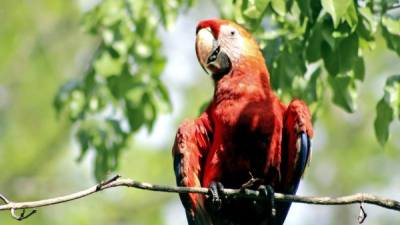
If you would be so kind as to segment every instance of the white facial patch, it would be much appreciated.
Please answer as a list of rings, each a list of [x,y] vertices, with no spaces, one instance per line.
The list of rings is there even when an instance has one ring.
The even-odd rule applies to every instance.
[[[220,31],[218,39],[218,43],[221,48],[221,50],[225,52],[228,56],[232,63],[236,63],[239,61],[243,46],[243,39],[240,34],[238,30],[232,26],[227,25],[223,25],[220,27]]]

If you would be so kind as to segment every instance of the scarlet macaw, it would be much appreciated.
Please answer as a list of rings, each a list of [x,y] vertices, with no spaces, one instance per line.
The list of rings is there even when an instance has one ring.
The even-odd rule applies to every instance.
[[[294,194],[310,157],[310,139],[313,135],[310,112],[303,101],[295,99],[286,107],[271,90],[269,74],[263,57],[256,42],[244,28],[230,21],[215,19],[201,21],[196,28],[196,53],[200,64],[213,78],[215,85],[214,97],[207,108],[197,119],[184,121],[179,127],[173,148],[174,168],[178,186],[195,187],[210,187],[214,193],[222,188],[251,188],[255,189],[266,186],[271,187],[278,192]],[[222,224],[247,225],[271,224],[271,219],[275,220],[274,224],[283,224],[291,203],[277,202],[276,207],[276,217],[271,218],[270,208],[260,206],[260,202],[244,199],[223,199],[221,206],[216,202],[209,204],[207,198],[202,195],[190,193],[180,195],[190,225],[218,225]]]

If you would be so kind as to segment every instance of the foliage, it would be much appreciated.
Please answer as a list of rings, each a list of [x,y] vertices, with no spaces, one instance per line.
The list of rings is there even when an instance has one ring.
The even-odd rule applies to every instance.
[[[134,133],[144,126],[151,131],[158,114],[171,108],[169,96],[166,88],[160,79],[166,60],[161,51],[161,42],[157,36],[158,21],[160,18],[164,27],[170,27],[178,12],[178,8],[191,5],[192,1],[159,1],[105,0],[88,12],[83,19],[83,26],[87,32],[100,38],[99,45],[86,73],[83,77],[70,81],[61,88],[56,97],[54,103],[57,112],[66,114],[72,122],[78,124],[77,139],[81,146],[81,160],[90,148],[96,151],[94,176],[100,181],[109,171],[117,168],[120,150],[125,146],[130,133]]]
[[[78,126],[77,139],[81,146],[81,159],[90,148],[96,151],[95,174],[97,179],[102,179],[108,171],[116,169],[120,150],[124,147],[131,134],[144,127],[151,131],[157,116],[171,108],[167,89],[160,78],[166,61],[161,50],[161,43],[157,34],[159,20],[164,28],[169,28],[180,11],[193,5],[191,0],[159,0],[155,1],[133,0],[104,0],[84,15],[83,24],[86,31],[100,39],[98,47],[85,75],[64,85],[55,98],[55,107],[59,113],[63,113]],[[218,0],[218,4],[221,16],[234,20],[250,29],[259,41],[270,71],[272,86],[285,101],[295,97],[303,99],[310,104],[315,116],[326,94],[326,87],[330,88],[333,103],[350,113],[357,109],[357,87],[365,80],[365,69],[364,56],[366,51],[374,49],[376,38],[380,29],[388,47],[400,56],[400,22],[392,12],[398,1],[315,0],[291,0],[287,1],[275,0]],[[389,80],[385,89],[385,97],[378,103],[375,127],[377,136],[380,143],[384,144],[388,138],[388,127],[399,109],[398,101],[391,100],[400,92],[394,86],[394,82]]]
[[[233,19],[246,26],[254,32],[261,43],[270,71],[273,88],[285,99],[296,97],[303,99],[312,105],[313,114],[317,113],[319,104],[324,98],[326,86],[330,87],[333,103],[339,106],[347,112],[352,113],[357,109],[357,86],[365,80],[365,71],[364,56],[366,51],[374,49],[378,29],[386,40],[387,47],[400,55],[400,21],[393,11],[398,5],[399,1],[363,1],[341,0],[297,0],[287,1],[282,5],[284,1],[264,0],[243,1],[238,0],[231,4],[232,10],[226,7],[230,1],[221,1],[220,5],[223,9],[223,15]],[[377,118],[375,124],[376,135],[381,145],[385,144],[388,138],[388,127],[393,118],[388,116],[388,109],[398,111],[399,105],[394,103],[382,105],[385,100],[381,100],[377,107]],[[384,99],[389,97],[386,90]],[[394,82],[388,80],[388,84]]]

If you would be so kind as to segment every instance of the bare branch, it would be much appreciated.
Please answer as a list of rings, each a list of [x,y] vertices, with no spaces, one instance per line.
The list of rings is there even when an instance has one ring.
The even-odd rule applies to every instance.
[[[7,204],[0,205],[0,211],[5,210],[11,210],[13,217],[19,220],[25,219],[35,213],[37,209],[35,209],[26,215],[24,210],[19,217],[15,213],[15,209],[24,209],[36,208],[53,205],[75,200],[109,188],[120,187],[128,187],[160,192],[187,193],[193,193],[204,194],[206,195],[210,193],[208,188],[198,187],[180,187],[161,185],[156,185],[148,183],[140,182],[130,179],[124,179],[117,175],[108,180],[85,190],[67,195],[43,200],[24,202],[14,202],[9,200],[0,194],[0,198]],[[400,202],[395,200],[370,194],[362,193],[339,197],[327,197],[305,196],[301,196],[277,193],[274,196],[276,201],[282,201],[300,203],[322,205],[335,205],[360,204],[360,210],[363,210],[359,220],[361,223],[366,219],[366,214],[361,204],[369,204],[378,206],[393,210],[400,211]],[[235,198],[240,198],[259,199],[264,197],[257,190],[243,189],[224,189],[223,191],[225,195]]]

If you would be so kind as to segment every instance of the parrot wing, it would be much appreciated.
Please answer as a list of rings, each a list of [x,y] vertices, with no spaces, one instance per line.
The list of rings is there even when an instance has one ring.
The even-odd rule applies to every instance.
[[[311,119],[311,115],[306,105],[303,101],[295,99],[289,105],[284,114],[283,148],[282,155],[282,163],[281,167],[282,175],[281,183],[279,191],[289,194],[295,194],[297,190],[300,180],[310,160],[311,154],[311,139],[313,136],[312,124]],[[277,204],[277,216],[278,224],[283,224],[291,205],[290,202],[281,202]]]
[[[203,113],[197,120],[185,120],[180,126],[177,132],[172,152],[173,154],[174,168],[177,185],[187,187],[201,187],[201,179],[204,159],[211,145],[212,129],[207,113]],[[189,194],[180,194],[181,200],[185,208],[188,221],[189,221],[189,225],[210,224],[209,219],[204,208],[203,198],[200,194],[191,193]]]

